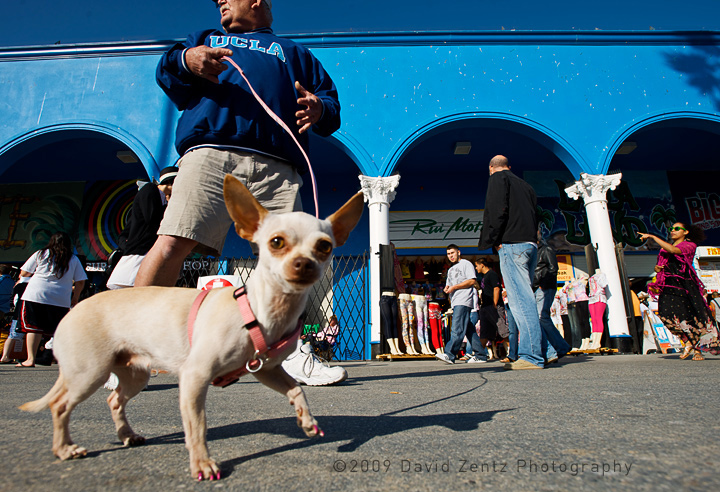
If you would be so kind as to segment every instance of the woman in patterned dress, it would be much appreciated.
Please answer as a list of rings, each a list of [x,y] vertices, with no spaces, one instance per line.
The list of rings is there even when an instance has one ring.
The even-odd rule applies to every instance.
[[[669,243],[651,234],[637,233],[643,239],[652,238],[661,248],[655,269],[657,273],[656,280],[648,286],[650,293],[658,299],[658,314],[665,326],[685,343],[685,349],[680,359],[685,359],[692,354],[692,360],[704,360],[700,351],[707,351],[714,354],[720,354],[720,343],[717,330],[713,322],[710,310],[705,299],[705,289],[693,266],[693,260],[698,243],[704,240],[704,233],[697,226],[690,226],[678,221],[670,229]]]

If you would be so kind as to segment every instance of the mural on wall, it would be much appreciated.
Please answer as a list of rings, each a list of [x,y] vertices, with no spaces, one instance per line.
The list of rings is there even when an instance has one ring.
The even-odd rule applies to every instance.
[[[83,195],[84,182],[70,182],[59,185],[55,183],[9,184],[0,184],[0,262],[25,262],[34,252],[47,246],[50,236],[59,231],[67,232],[72,237],[77,237],[78,223]]]
[[[623,173],[623,180],[617,188],[608,192],[607,197],[611,226],[615,242],[622,243],[626,251],[643,251],[654,250],[658,248],[655,242],[642,241],[638,237],[637,232],[656,234],[660,237],[668,237],[668,226],[677,220],[677,206],[674,202],[667,174],[663,172],[642,172],[630,171]],[[544,237],[560,252],[583,252],[586,245],[591,242],[583,200],[571,200],[563,190],[575,182],[570,173],[561,172],[550,175],[544,172],[525,172],[524,177],[534,188],[538,196],[538,210],[540,226]]]
[[[101,181],[88,184],[80,182],[15,184],[0,184],[0,262],[22,263],[34,252],[45,247],[51,235],[59,231],[65,231],[74,239],[77,254],[85,257],[88,262],[104,261],[117,245],[117,240],[128,216],[129,210],[137,190],[136,181]]]
[[[113,250],[117,248],[118,237],[125,225],[134,198],[138,189],[135,180],[121,181],[98,181],[88,185],[85,193],[82,212],[80,216],[79,227],[79,234],[77,244],[78,253],[85,256],[90,262],[105,261]]]

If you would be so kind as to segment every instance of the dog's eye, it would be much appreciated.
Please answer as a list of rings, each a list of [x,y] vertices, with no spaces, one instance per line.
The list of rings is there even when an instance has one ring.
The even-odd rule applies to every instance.
[[[281,237],[275,237],[270,240],[270,247],[274,249],[282,249],[285,245],[285,240]]]
[[[319,252],[324,254],[328,254],[332,251],[333,247],[331,242],[324,240],[322,240],[317,243],[316,247]]]

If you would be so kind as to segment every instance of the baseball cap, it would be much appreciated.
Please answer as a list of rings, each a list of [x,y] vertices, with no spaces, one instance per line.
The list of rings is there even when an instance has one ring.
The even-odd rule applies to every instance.
[[[178,173],[178,168],[175,166],[170,166],[163,168],[160,172],[159,179],[157,180],[157,184],[172,184],[174,180]]]

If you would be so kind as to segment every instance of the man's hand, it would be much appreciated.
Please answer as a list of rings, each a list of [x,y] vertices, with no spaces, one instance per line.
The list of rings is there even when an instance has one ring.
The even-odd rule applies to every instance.
[[[454,293],[454,286],[445,286],[443,290],[445,293],[446,294],[451,294],[453,291]]]
[[[305,89],[297,80],[295,83],[295,87],[302,97],[297,99],[297,104],[306,106],[306,109],[297,111],[295,115],[297,119],[297,125],[301,127],[299,131],[301,134],[307,131],[314,124],[319,120],[323,112],[323,105],[321,100],[316,96]]]
[[[225,48],[212,48],[203,45],[188,49],[185,53],[185,63],[188,69],[195,75],[219,84],[218,75],[229,67],[220,61],[225,56],[232,56],[232,51]]]

